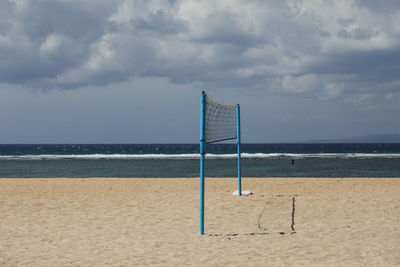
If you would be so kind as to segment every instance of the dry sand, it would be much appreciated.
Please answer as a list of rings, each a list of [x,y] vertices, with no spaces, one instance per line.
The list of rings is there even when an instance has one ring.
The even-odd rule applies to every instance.
[[[0,183],[0,266],[123,266],[146,265],[177,266],[191,265],[202,266],[389,266],[400,265],[400,179],[348,178],[344,179],[286,178],[249,178],[243,180],[243,189],[253,190],[254,195],[241,197],[231,195],[236,189],[236,179],[210,178],[206,180],[206,207],[205,236],[199,236],[199,179],[119,179],[115,178],[63,179],[59,178],[43,179],[11,179],[1,178]]]

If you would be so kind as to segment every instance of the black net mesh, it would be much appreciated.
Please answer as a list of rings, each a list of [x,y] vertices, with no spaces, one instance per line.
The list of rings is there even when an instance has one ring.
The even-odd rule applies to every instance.
[[[206,143],[211,143],[219,141],[227,140],[232,139],[236,139],[237,135],[236,128],[236,105],[229,105],[220,103],[208,97],[207,96],[206,109]]]

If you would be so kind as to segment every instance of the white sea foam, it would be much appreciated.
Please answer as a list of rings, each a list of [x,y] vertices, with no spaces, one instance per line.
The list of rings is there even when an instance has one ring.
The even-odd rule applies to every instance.
[[[368,153],[311,153],[307,154],[297,153],[267,153],[269,154],[261,153],[255,153],[253,154],[243,153],[241,158],[247,158],[252,159],[250,158],[258,159],[267,158],[274,159],[285,158],[296,159],[319,158],[333,159],[336,158],[340,159],[363,158],[400,158],[400,153],[384,153],[380,154]]]
[[[68,155],[64,155],[42,154],[40,155],[29,155],[7,156],[0,156],[0,159],[7,160],[57,160],[66,159],[64,160],[73,159],[86,159],[90,160],[90,159],[94,160],[99,159],[195,159],[199,158],[199,154],[96,154]]]
[[[175,159],[179,160],[192,159],[199,159],[199,154],[100,154],[64,155],[42,154],[40,155],[4,155],[0,156],[0,160],[62,160],[85,159],[89,160],[104,159]],[[386,153],[382,154],[362,153],[321,153],[307,154],[285,153],[242,153],[241,156],[244,159],[307,159],[311,158],[330,159],[342,159],[385,158],[400,158],[400,153]],[[237,154],[207,154],[205,159],[237,159]]]

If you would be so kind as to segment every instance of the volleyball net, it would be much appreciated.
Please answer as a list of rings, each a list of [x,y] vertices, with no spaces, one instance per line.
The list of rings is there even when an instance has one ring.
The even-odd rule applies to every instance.
[[[205,141],[207,144],[227,140],[236,139],[237,137],[236,108],[238,107],[235,105],[230,105],[221,103],[207,96],[206,99],[206,139]]]
[[[200,234],[204,235],[204,213],[205,179],[205,166],[206,144],[227,140],[236,139],[237,143],[238,163],[237,161],[238,171],[238,195],[242,196],[241,183],[241,169],[240,144],[241,140],[240,133],[240,108],[239,104],[235,105],[224,104],[213,99],[207,96],[207,95],[203,90],[201,98],[201,115],[200,122],[201,120],[200,137]]]

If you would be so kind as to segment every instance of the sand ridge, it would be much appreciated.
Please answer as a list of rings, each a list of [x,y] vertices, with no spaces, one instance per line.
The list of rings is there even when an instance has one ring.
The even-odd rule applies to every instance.
[[[253,190],[254,195],[240,197],[231,195],[237,188],[237,180],[233,178],[206,178],[205,235],[199,236],[199,178],[88,178],[8,179],[3,177],[0,181],[0,266],[125,266],[140,265],[179,266],[183,265],[206,266],[245,266],[391,266],[400,265],[400,179],[388,178],[243,178],[243,189]]]

